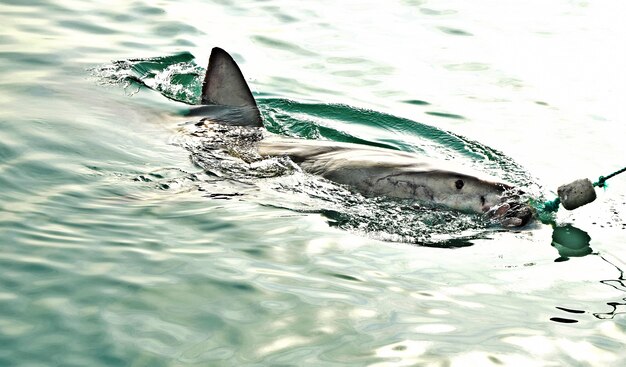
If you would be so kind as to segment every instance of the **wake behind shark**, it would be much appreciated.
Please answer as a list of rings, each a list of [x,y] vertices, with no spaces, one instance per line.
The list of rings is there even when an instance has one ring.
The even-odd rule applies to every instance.
[[[202,88],[202,106],[193,108],[191,115],[202,116],[201,123],[208,127],[218,127],[218,130],[241,128],[259,129],[262,138],[254,141],[251,147],[255,155],[262,158],[277,157],[288,157],[304,171],[347,186],[366,196],[383,196],[401,199],[410,199],[425,203],[444,206],[453,210],[484,214],[507,227],[518,227],[527,224],[533,216],[533,211],[528,205],[517,202],[515,192],[509,184],[453,166],[448,162],[436,161],[416,154],[358,144],[289,138],[268,133],[263,127],[263,121],[255,100],[237,64],[227,52],[220,48],[213,48]]]

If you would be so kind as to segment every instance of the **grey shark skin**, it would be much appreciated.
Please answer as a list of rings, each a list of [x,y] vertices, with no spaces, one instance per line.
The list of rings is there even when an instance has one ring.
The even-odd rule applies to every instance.
[[[526,205],[511,201],[506,195],[511,189],[510,185],[452,167],[449,163],[430,160],[416,154],[357,144],[287,138],[267,133],[267,137],[257,143],[258,154],[263,157],[287,156],[306,172],[320,176],[337,183],[347,185],[366,196],[385,196],[441,205],[464,212],[485,213],[507,227],[524,226],[533,216],[532,210]],[[203,86],[202,106],[195,109],[193,115],[204,115],[204,123],[215,123],[240,126],[263,127],[262,119],[252,94],[237,64],[227,52],[219,48],[213,48]]]

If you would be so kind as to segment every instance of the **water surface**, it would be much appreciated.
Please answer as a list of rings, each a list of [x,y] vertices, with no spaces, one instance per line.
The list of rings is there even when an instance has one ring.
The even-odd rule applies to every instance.
[[[0,33],[0,269],[0,366],[370,365],[375,366],[445,365],[622,365],[626,360],[622,345],[626,342],[624,267],[626,232],[626,181],[618,175],[594,203],[573,212],[560,211],[555,220],[562,230],[539,224],[522,231],[493,232],[455,249],[411,245],[332,225],[328,213],[300,211],[274,204],[289,201],[290,190],[261,192],[263,201],[223,194],[243,191],[202,171],[179,139],[184,105],[146,88],[106,86],[89,71],[117,60],[190,54],[201,68],[214,45],[233,52],[274,129],[335,139],[359,139],[400,149],[468,160],[503,176],[519,177],[512,165],[498,165],[484,152],[493,152],[522,168],[543,195],[550,196],[558,185],[580,177],[596,178],[625,166],[623,97],[626,93],[623,5],[617,1],[594,3],[575,1],[509,3],[440,1],[341,2],[322,1],[298,4],[284,1],[215,2],[193,1],[4,1],[0,1],[0,16],[4,24]],[[458,147],[443,137],[459,137]],[[374,119],[362,123],[369,110]]]

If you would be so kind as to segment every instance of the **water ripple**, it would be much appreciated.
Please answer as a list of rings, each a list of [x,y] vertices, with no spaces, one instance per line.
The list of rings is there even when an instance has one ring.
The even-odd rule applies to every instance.
[[[585,229],[593,239],[594,254],[557,262],[549,225],[518,233],[490,233],[491,240],[476,239],[474,246],[443,249],[377,241],[371,233],[388,234],[394,228],[429,231],[446,229],[411,226],[412,218],[394,214],[403,203],[357,202],[343,190],[290,169],[282,160],[259,167],[265,174],[290,171],[253,185],[221,179],[213,175],[225,166],[196,167],[179,136],[184,106],[172,100],[196,101],[204,70],[188,63],[196,54],[204,67],[211,46],[221,46],[235,53],[273,131],[296,136],[363,143],[458,160],[520,183],[533,181],[526,171],[506,157],[514,156],[554,188],[572,171],[595,176],[615,169],[623,155],[620,98],[623,94],[621,43],[624,10],[615,2],[557,2],[533,4],[432,3],[423,1],[375,2],[199,1],[145,1],[1,0],[0,64],[0,366],[189,366],[193,365],[238,366],[287,365],[323,366],[480,365],[624,365],[625,329],[623,271],[623,259],[624,185],[618,178],[590,207],[556,217]],[[127,87],[98,84],[86,69],[139,57],[152,59],[152,68],[144,68]],[[387,221],[362,236],[328,223],[360,223],[388,213]],[[154,72],[161,54],[185,58],[187,63]],[[182,76],[188,89],[176,89],[171,77]],[[137,91],[137,80],[154,88]],[[575,167],[557,157],[568,156]],[[460,218],[443,217],[455,224]]]

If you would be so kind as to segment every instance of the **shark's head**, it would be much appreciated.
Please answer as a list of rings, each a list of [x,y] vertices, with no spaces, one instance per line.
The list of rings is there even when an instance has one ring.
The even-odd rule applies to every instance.
[[[466,175],[455,172],[441,171],[434,171],[429,174],[438,181],[436,185],[431,185],[438,188],[434,194],[435,202],[460,211],[479,213],[486,213],[494,206],[498,204],[502,195],[511,186],[486,180],[470,175]]]
[[[514,189],[511,185],[480,178],[471,175],[453,174],[446,172],[441,172],[439,180],[443,180],[444,184],[439,186],[440,190],[435,194],[435,202],[460,211],[479,213],[483,213],[490,219],[506,227],[517,227],[526,225],[534,215],[530,206],[522,202],[521,191]]]

